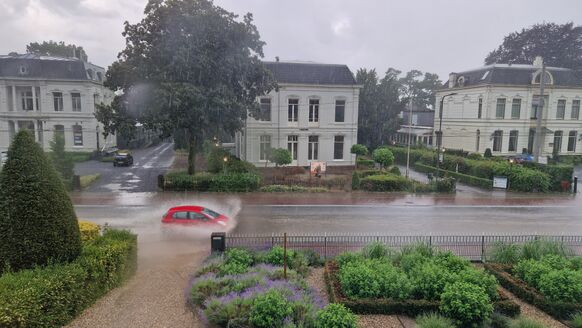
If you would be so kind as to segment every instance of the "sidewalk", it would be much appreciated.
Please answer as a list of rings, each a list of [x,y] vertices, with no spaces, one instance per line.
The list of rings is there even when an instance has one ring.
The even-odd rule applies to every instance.
[[[502,190],[487,190],[480,188],[468,185],[464,183],[457,181],[457,192],[468,193],[479,195],[491,195],[502,196],[506,194],[506,191]],[[429,181],[427,174],[413,170],[411,167],[409,170],[409,177],[412,179],[422,183],[428,183]],[[401,165],[397,165],[400,170],[402,175],[405,175],[406,167]]]

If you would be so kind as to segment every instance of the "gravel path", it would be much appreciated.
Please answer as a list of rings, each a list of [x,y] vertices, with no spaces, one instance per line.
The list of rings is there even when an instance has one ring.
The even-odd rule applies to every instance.
[[[189,277],[208,254],[207,242],[178,241],[150,242],[139,244],[138,271],[134,277],[123,286],[112,291],[106,295],[90,308],[86,310],[74,321],[67,326],[73,328],[115,327],[131,328],[136,327],[161,327],[184,328],[201,327],[185,303],[185,290]]]
[[[556,320],[544,312],[530,304],[522,301],[514,295],[504,288],[500,287],[507,295],[508,297],[519,305],[521,309],[521,315],[529,318],[539,322],[545,326],[543,327],[554,328],[567,328],[567,326]]]

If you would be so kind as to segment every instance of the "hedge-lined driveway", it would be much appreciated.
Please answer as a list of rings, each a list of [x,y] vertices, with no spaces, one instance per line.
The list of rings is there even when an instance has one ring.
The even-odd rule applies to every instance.
[[[173,143],[162,143],[155,146],[143,149],[138,149],[131,152],[134,158],[134,162],[133,166],[125,167],[115,167],[109,162],[89,161],[75,164],[75,174],[82,175],[90,175],[99,173],[101,175],[99,179],[84,191],[91,192],[153,192],[157,191],[157,176],[166,172],[172,164],[174,157]]]

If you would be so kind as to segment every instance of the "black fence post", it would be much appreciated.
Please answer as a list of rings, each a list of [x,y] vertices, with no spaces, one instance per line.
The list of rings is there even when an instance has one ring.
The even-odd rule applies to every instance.
[[[573,191],[576,195],[577,191],[578,178],[576,175],[574,178],[574,179]]]
[[[165,190],[165,178],[163,174],[159,174],[161,175],[158,175],[157,184],[158,182],[158,188],[162,190]]]
[[[482,247],[481,254],[481,262],[485,262],[485,237],[483,234],[481,242],[481,249]]]
[[[74,175],[73,178],[72,184],[73,190],[78,191],[79,191],[83,188],[81,188],[80,176],[78,175]]]

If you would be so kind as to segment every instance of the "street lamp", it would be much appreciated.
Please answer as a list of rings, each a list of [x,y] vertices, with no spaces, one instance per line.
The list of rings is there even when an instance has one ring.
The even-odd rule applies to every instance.
[[[439,129],[437,133],[437,173],[436,171],[437,177],[440,176],[440,172],[439,172],[441,156],[442,138],[442,126],[443,108],[444,98],[450,96],[456,95],[458,93],[450,93],[442,96],[440,101],[439,118]]]
[[[223,159],[224,162],[223,167],[223,173],[226,174],[226,166],[228,161],[228,157],[226,155]]]

